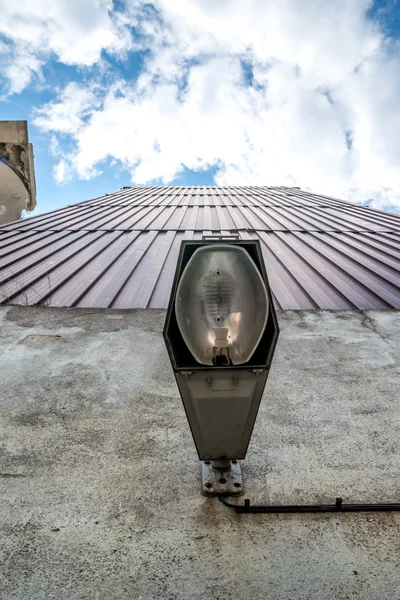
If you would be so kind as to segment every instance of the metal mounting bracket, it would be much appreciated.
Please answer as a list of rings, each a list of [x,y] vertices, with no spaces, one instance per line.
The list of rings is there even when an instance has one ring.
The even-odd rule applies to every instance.
[[[212,461],[204,461],[202,464],[202,491],[205,496],[219,496],[224,495],[235,496],[239,496],[244,493],[242,473],[239,461],[229,461],[229,466],[226,468],[215,468],[212,463]]]

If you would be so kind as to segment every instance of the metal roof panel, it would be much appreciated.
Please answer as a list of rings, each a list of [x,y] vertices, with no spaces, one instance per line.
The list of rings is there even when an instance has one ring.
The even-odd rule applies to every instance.
[[[163,308],[167,306],[181,240],[201,239],[204,234],[237,235],[243,239],[260,238],[276,307],[284,309],[400,308],[400,216],[292,188],[251,186],[223,188],[208,186],[190,187],[133,187],[45,214],[0,226],[0,302],[57,306],[136,308],[140,307]]]

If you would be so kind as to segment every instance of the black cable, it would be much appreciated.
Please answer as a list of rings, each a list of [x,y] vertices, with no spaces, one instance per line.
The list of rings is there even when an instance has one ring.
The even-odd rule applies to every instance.
[[[251,505],[250,500],[245,499],[244,504],[240,505],[232,504],[227,501],[226,496],[219,496],[220,501],[227,507],[233,509],[238,513],[318,513],[341,512],[359,512],[382,511],[400,511],[400,503],[386,503],[364,504],[343,504],[342,498],[336,498],[335,504],[285,505]]]

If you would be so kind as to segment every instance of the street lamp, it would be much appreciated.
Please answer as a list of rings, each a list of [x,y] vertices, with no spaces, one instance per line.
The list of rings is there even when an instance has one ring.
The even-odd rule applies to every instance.
[[[275,348],[279,331],[259,240],[205,239],[201,241],[184,241],[181,246],[164,329],[164,337],[180,393],[202,466],[203,493],[207,495],[239,495],[243,493],[243,483],[239,460],[245,457]]]

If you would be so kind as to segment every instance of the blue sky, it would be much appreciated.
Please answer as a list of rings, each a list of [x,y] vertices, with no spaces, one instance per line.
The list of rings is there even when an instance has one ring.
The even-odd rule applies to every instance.
[[[2,19],[0,23],[0,119],[27,119],[34,148],[39,213],[111,192],[128,185],[161,184],[192,185],[291,185],[388,210],[400,211],[400,117],[397,103],[400,96],[400,5],[398,1],[338,0],[335,4],[320,0],[270,0],[157,0],[153,5],[139,0],[56,0],[38,0],[25,6],[0,0]]]

